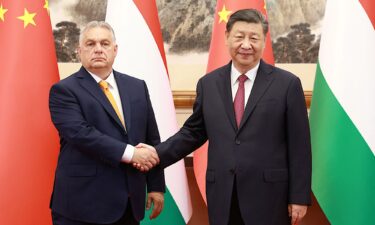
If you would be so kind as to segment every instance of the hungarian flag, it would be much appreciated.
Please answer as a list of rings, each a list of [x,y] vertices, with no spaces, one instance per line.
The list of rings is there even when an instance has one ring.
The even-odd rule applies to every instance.
[[[375,224],[375,121],[375,75],[374,71],[375,55],[375,2],[371,0],[328,0],[323,25],[319,56],[314,87],[310,116],[313,156],[313,172],[312,185],[314,193],[321,207],[331,224],[336,225],[351,225],[356,224],[360,225]]]
[[[0,0],[0,7],[0,112],[0,224],[25,225],[46,225],[51,224],[51,216],[49,208],[49,204],[53,183],[53,177],[55,169],[59,145],[57,133],[51,121],[48,106],[48,99],[50,86],[59,80],[56,58],[48,7],[48,1],[40,0]]]
[[[145,3],[141,0],[128,1],[116,0],[109,0],[107,6],[106,21],[114,27],[118,48],[118,52],[114,67],[117,70],[146,81],[162,141],[175,134],[178,130],[172,94],[170,86],[159,20],[155,1],[149,1]],[[190,197],[185,169],[184,161],[182,160],[165,169],[165,175],[167,190],[165,197],[165,204],[162,213],[155,219],[150,221],[148,216],[151,212],[147,212],[142,224],[149,224],[178,225],[187,224],[192,215],[192,211]]]
[[[230,15],[239,9],[254,8],[262,12],[267,17],[265,0],[218,0],[217,3],[214,18],[213,28],[207,68],[207,73],[225,65],[231,60],[228,50],[225,43],[225,39],[226,24],[228,21]],[[207,165],[207,152],[208,142],[194,152],[194,157],[193,161],[194,165],[194,170],[198,186],[205,202],[206,202],[206,192],[205,181]],[[274,64],[274,61],[270,36],[270,32],[267,33],[266,40],[266,47],[264,52],[263,59],[270,64]]]

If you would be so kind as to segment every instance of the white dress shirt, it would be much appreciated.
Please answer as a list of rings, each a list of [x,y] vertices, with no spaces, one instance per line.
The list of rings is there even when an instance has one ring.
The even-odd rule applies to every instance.
[[[121,100],[119,93],[118,87],[114,77],[113,73],[112,71],[105,81],[109,84],[108,85],[110,91],[113,96],[116,103],[119,109],[120,114],[122,117],[123,121],[125,121],[122,105]],[[132,158],[134,153],[135,147],[129,144],[127,144],[127,146],[122,157],[122,161],[128,163],[130,162]],[[90,74],[95,80],[98,84],[102,79],[100,77],[88,71]]]
[[[246,72],[245,75],[249,78],[245,81],[244,85],[245,89],[245,102],[244,106],[246,107],[247,102],[251,92],[256,76],[260,63],[258,63],[254,68]],[[232,62],[231,71],[231,80],[232,98],[233,102],[239,85],[238,77],[242,74],[234,67],[233,63]]]

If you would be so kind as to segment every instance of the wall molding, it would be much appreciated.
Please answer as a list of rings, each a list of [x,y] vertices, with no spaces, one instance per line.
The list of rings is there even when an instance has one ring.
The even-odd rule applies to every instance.
[[[172,92],[173,94],[174,104],[177,109],[188,108],[192,108],[196,97],[196,92],[194,91],[174,91]],[[305,98],[306,104],[306,106],[309,110],[311,103],[312,95],[312,91],[304,91]]]

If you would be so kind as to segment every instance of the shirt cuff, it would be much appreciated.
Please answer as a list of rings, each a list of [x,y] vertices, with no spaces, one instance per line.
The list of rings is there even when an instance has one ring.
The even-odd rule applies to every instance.
[[[128,144],[126,148],[125,149],[124,153],[122,157],[122,161],[126,163],[130,163],[132,159],[134,153],[135,147],[129,144]]]

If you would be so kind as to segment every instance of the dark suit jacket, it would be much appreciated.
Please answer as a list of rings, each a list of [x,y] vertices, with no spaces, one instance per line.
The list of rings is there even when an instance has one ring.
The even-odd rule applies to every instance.
[[[161,161],[161,166],[165,167],[184,157],[209,139],[208,162],[206,177],[206,190],[210,225],[224,225],[228,223],[233,183],[235,176],[240,208],[245,224],[250,225],[290,225],[287,208],[288,203],[303,204],[310,204],[311,178],[311,155],[310,138],[307,113],[302,87],[299,78],[288,72],[272,66],[261,61],[252,91],[250,95],[239,129],[236,124],[232,97],[230,77],[231,63],[220,68],[208,74],[200,79],[197,85],[197,95],[192,114],[178,133],[156,147]]]
[[[68,218],[91,223],[111,223],[119,219],[124,213],[130,198],[134,218],[140,220],[144,217],[146,182],[148,191],[154,191],[165,192],[164,172],[158,167],[147,174],[141,173],[128,164],[119,163],[127,144],[135,145],[142,142],[154,145],[160,143],[158,130],[148,92],[147,87],[144,81],[113,71],[118,88],[122,103],[126,126],[126,131],[107,98],[91,75],[82,67],[78,72],[59,82],[51,87],[49,104],[52,120],[59,133],[61,147],[56,170],[54,186],[51,202],[52,210]]]

